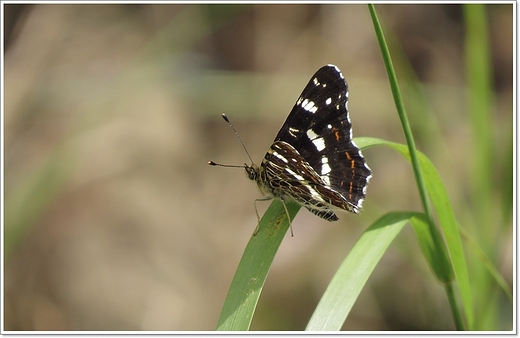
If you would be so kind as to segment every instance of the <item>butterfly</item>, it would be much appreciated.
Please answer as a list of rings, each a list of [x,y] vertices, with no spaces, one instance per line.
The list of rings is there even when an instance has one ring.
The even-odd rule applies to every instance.
[[[367,185],[372,175],[364,157],[352,138],[352,126],[348,111],[348,86],[339,68],[330,64],[322,67],[314,74],[299,97],[259,166],[255,165],[250,156],[251,165],[243,164],[249,179],[255,181],[266,197],[254,201],[276,198],[282,200],[288,219],[290,219],[285,202],[291,199],[308,209],[312,213],[328,221],[337,221],[338,217],[333,210],[340,209],[355,213],[360,211],[365,198]],[[227,117],[223,114],[224,118],[238,136],[237,132],[230,123]],[[209,165],[231,166],[218,164],[210,160]]]

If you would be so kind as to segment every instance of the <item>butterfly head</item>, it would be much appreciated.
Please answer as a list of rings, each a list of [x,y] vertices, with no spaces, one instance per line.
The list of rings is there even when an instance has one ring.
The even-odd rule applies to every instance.
[[[249,179],[254,181],[258,181],[259,175],[259,167],[253,164],[249,165],[248,164],[244,164],[244,167],[247,175]]]

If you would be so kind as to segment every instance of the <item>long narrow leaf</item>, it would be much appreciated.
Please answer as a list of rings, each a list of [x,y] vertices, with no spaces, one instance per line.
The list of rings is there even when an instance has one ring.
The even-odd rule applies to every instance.
[[[247,245],[228,292],[217,326],[217,330],[228,331],[245,331],[249,329],[258,300],[275,255],[289,227],[289,225],[283,205],[280,200],[274,200],[262,218],[259,224],[258,233],[252,236]],[[292,219],[293,220],[300,207],[296,202],[290,202],[285,204]]]
[[[428,223],[436,251],[440,252],[444,251],[443,244],[435,234],[435,226],[433,214],[429,201],[429,196],[421,166],[413,135],[410,126],[405,109],[391,57],[384,35],[383,31],[373,4],[368,5],[374,26],[375,31],[387,73],[398,115],[400,119],[407,145],[410,160],[415,177],[424,212],[428,220]],[[453,295],[454,288],[450,285],[446,283],[446,288],[455,324],[458,330],[464,330],[464,323],[460,315],[460,311],[458,308],[457,299]],[[466,324],[471,327],[473,320],[471,299],[464,299],[469,302],[464,304],[466,310],[469,310],[468,306],[471,306],[471,312],[467,313]],[[458,254],[458,246],[457,245],[456,250]]]
[[[511,288],[505,279],[494,265],[487,255],[465,229],[459,224],[459,228],[462,236],[469,245],[469,246],[473,251],[487,271],[491,277],[503,291],[510,301],[513,303],[513,296]]]
[[[306,331],[335,331],[340,330],[351,309],[375,267],[390,244],[411,217],[413,213],[401,212],[395,212],[384,215],[368,228],[357,242],[334,276],[320,301],[307,326]]]
[[[489,29],[485,4],[466,4],[463,8],[465,27],[465,64],[466,68],[468,115],[473,138],[472,143],[473,151],[469,151],[472,188],[471,194],[473,206],[474,221],[468,223],[474,227],[468,229],[477,239],[483,249],[492,257],[497,254],[496,242],[500,227],[489,225],[498,224],[493,217],[494,202],[496,198],[495,193],[497,186],[493,178],[502,176],[496,173],[496,161],[494,151],[493,127],[495,126],[492,119],[493,81]],[[491,291],[491,281],[481,265],[477,264],[472,271],[477,285],[473,285],[481,291],[475,295],[478,318],[475,322],[475,329],[484,330],[496,327],[499,320],[498,309],[498,300]]]
[[[431,236],[432,234],[429,230],[428,221],[424,214],[421,213],[417,213],[409,220],[416,234],[422,251],[428,263],[440,281],[446,283],[453,279],[453,274],[451,269],[451,265],[447,261],[447,257],[443,256],[443,253],[436,252]],[[434,232],[439,236],[438,232]]]
[[[431,200],[434,206],[438,220],[443,232],[450,258],[451,258],[460,291],[466,318],[468,325],[473,322],[473,300],[470,285],[468,272],[462,244],[454,213],[446,190],[440,176],[431,161],[423,154],[418,152],[419,163],[424,173],[425,184]],[[356,142],[365,146],[384,145],[391,147],[400,153],[406,158],[410,160],[408,149],[405,145],[395,143],[375,138],[365,138]],[[441,282],[446,282],[445,277],[450,275],[436,275]],[[451,267],[445,266],[444,274],[450,273]],[[443,252],[442,255],[447,255]],[[434,267],[431,268],[435,271]]]

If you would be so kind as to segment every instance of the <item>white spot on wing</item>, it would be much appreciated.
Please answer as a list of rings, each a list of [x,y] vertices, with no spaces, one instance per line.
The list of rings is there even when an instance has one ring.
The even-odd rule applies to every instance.
[[[310,140],[312,140],[318,137],[318,135],[311,129],[310,129],[306,132],[308,133],[306,133]]]
[[[286,171],[291,175],[298,180],[303,181],[304,181],[304,178],[300,175],[296,173],[290,169],[289,168],[285,168]]]
[[[299,130],[295,128],[291,127],[289,127],[289,132],[292,136],[296,137],[296,136],[295,132],[296,134]]]
[[[288,163],[288,160],[282,155],[277,152],[273,152],[273,155],[284,162],[284,163]]]
[[[314,102],[307,99],[306,99],[300,104],[302,108],[312,113],[316,113],[318,108],[317,107]]]
[[[305,185],[305,187],[313,197],[315,199],[320,201],[321,202],[325,202],[323,198],[315,189],[308,185]]]
[[[322,157],[322,167],[321,176],[323,176],[329,174],[331,171],[331,169],[328,163],[328,158],[326,157]],[[328,180],[328,177],[327,178]]]
[[[320,137],[311,129],[309,129],[306,134],[315,146],[319,152],[325,148],[325,143],[324,139]]]
[[[330,180],[329,176],[327,176],[331,171],[331,169],[328,163],[328,158],[326,157],[322,157],[321,161],[322,163],[321,177],[324,182],[328,185],[330,185]]]
[[[312,141],[312,142],[316,147],[318,151],[325,149],[325,143],[323,138],[317,138],[313,140]]]
[[[330,97],[326,99],[325,103],[328,105],[330,105],[332,101],[332,100]]]

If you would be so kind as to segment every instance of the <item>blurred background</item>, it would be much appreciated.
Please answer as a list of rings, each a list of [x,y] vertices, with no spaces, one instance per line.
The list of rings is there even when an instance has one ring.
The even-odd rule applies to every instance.
[[[242,170],[209,167],[207,160],[240,165],[249,161],[238,140],[219,115],[226,113],[242,137],[256,163],[260,162],[306,83],[318,68],[330,62],[340,67],[351,88],[349,105],[354,137],[367,136],[405,143],[367,6],[363,5],[209,5],[139,4],[22,5],[4,4],[4,69],[5,221],[4,330],[214,330],[233,274],[257,222],[252,199],[262,197],[254,182],[249,181]],[[493,152],[491,223],[479,224],[473,176],[474,136],[470,128],[464,55],[465,27],[462,5],[411,5],[376,5],[391,48],[418,146],[436,165],[448,191],[458,221],[479,240],[478,229],[485,226],[494,243],[486,254],[511,286],[513,282],[512,184],[513,118],[513,5],[485,5],[489,28],[493,92],[491,111]],[[293,223],[294,237],[286,237],[268,275],[251,330],[303,330],[334,272],[365,229],[384,213],[394,210],[422,210],[410,165],[400,155],[386,148],[370,148],[363,152],[373,172],[362,214],[339,213],[340,221],[331,224],[302,209]],[[381,259],[342,329],[349,330],[454,330],[454,326],[444,288],[436,281],[422,256],[413,231],[407,226]],[[511,330],[513,304],[493,285],[493,318],[488,330]],[[429,109],[415,109],[405,85],[410,78],[418,82]],[[476,299],[477,320],[485,316],[486,299]],[[258,203],[260,214],[270,203]]]

